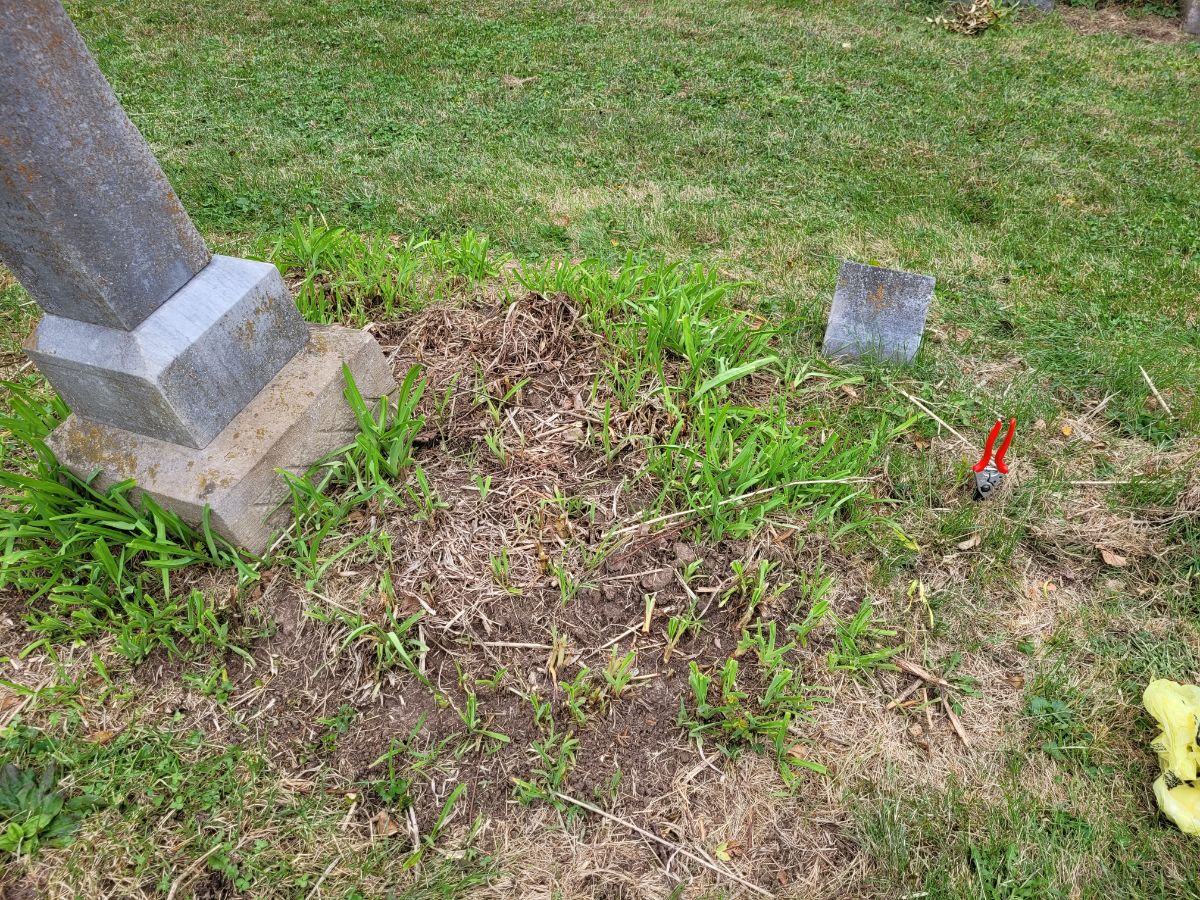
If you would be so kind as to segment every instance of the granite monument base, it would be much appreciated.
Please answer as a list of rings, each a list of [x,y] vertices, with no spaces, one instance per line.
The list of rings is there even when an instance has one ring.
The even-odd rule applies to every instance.
[[[46,314],[26,344],[26,351],[71,409],[81,416],[170,442],[197,448],[207,446],[305,344],[309,331],[276,267],[269,263],[215,255],[212,261],[131,332]]]
[[[136,480],[135,499],[144,494],[192,524],[201,524],[206,506],[210,509],[209,521],[214,531],[234,544],[258,553],[265,549],[272,531],[286,524],[290,511],[287,486],[277,469],[300,474],[324,456],[355,441],[358,426],[344,396],[343,362],[348,366],[363,397],[371,402],[395,389],[395,381],[389,365],[377,343],[365,332],[333,326],[311,328],[308,342],[208,445],[197,449],[153,438],[73,415],[52,434],[48,442],[60,461],[82,480],[97,476],[93,483],[102,489],[128,479]]]

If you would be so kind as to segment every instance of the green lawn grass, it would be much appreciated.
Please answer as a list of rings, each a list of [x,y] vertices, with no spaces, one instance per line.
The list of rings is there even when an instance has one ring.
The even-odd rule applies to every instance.
[[[840,256],[935,274],[934,332],[914,369],[902,374],[870,368],[843,373],[854,404],[799,380],[800,427],[782,409],[765,425],[805,446],[804,427],[842,435],[838,474],[869,472],[886,482],[888,505],[847,504],[832,545],[869,559],[858,574],[892,615],[915,659],[927,651],[947,674],[967,655],[1014,645],[1012,669],[1031,673],[1004,749],[1006,768],[980,784],[923,785],[889,770],[861,779],[834,773],[848,815],[845,833],[867,860],[852,888],[864,896],[995,897],[1200,895],[1190,862],[1194,847],[1153,813],[1150,728],[1134,707],[1148,677],[1194,679],[1200,532],[1186,514],[1163,522],[1161,555],[1096,572],[1094,538],[1070,530],[1069,479],[1119,479],[1097,506],[1117,523],[1170,509],[1187,487],[1188,470],[1163,470],[1161,460],[1193,462],[1200,419],[1200,46],[1074,34],[1058,17],[1029,15],[972,39],[927,24],[939,5],[923,2],[461,3],[132,0],[67,6],[134,121],[148,138],[197,224],[217,250],[288,258],[293,221],[323,220],[366,235],[487,234],[492,249],[535,265],[556,258],[599,260],[587,278],[571,271],[539,275],[593,310],[596,328],[629,360],[654,373],[643,331],[619,323],[628,298],[602,274],[640,259],[697,262],[750,285],[730,295],[773,322],[783,373],[800,371],[818,346]],[[0,752],[32,769],[56,762],[104,808],[59,868],[56,884],[68,884],[111,828],[126,829],[132,849],[118,889],[170,892],[179,860],[215,846],[210,869],[235,886],[301,897],[328,885],[380,884],[398,865],[380,848],[333,859],[348,786],[320,775],[301,788],[281,782],[258,748],[212,748],[198,735],[132,728],[111,741],[86,735],[89,703],[132,703],[134,693],[92,656],[96,635],[117,634],[118,653],[139,661],[156,643],[228,650],[203,602],[134,618],[160,573],[125,580],[123,567],[108,607],[69,594],[43,622],[65,679],[38,698],[40,729],[9,729]],[[976,436],[997,412],[1019,415],[1022,477],[994,510],[947,501],[961,473],[921,452],[928,422],[915,427],[897,385],[921,395],[955,426]],[[1030,558],[1050,608],[1048,578],[1084,601],[1033,647],[1009,622],[1028,590]],[[469,855],[428,866],[411,890],[453,897],[490,878],[494,861]],[[420,250],[420,265],[475,280],[494,277],[475,238]],[[58,525],[39,532],[40,548],[68,544],[67,575],[107,588],[111,563]],[[694,316],[716,335],[678,385],[692,394],[724,361],[723,305]],[[677,497],[695,468],[664,453],[651,470],[665,512],[715,496]],[[3,349],[12,355],[32,312],[20,287],[0,279],[0,302],[11,321]],[[943,579],[937,559],[976,532],[985,550]],[[327,560],[319,543],[287,560],[297,577],[318,581]],[[145,521],[147,554],[219,556],[202,542],[154,550]],[[908,623],[916,587],[932,577],[940,584]],[[362,322],[364,313],[305,308],[307,316]],[[219,654],[202,690],[224,691]],[[702,296],[709,282],[689,282],[672,297]],[[663,345],[691,363],[665,322]],[[1098,438],[1065,440],[1082,421]],[[26,590],[38,579],[36,559],[22,575]],[[1171,406],[1154,401],[1143,368]],[[764,454],[767,482],[783,470]],[[149,781],[150,803],[132,800]]]
[[[454,232],[473,227],[527,260],[555,254],[619,259],[630,249],[701,261],[759,283],[758,299],[773,312],[802,315],[816,337],[839,255],[936,274],[937,318],[970,329],[981,356],[1025,358],[1050,389],[1079,401],[1117,394],[1108,410],[1131,432],[1156,438],[1173,427],[1145,414],[1140,364],[1175,398],[1184,424],[1200,421],[1197,297],[1200,286],[1200,153],[1195,130],[1199,45],[1159,45],[1116,36],[1079,37],[1053,16],[966,39],[927,24],[928,3],[766,2],[431,3],[360,0],[193,4],[136,0],[123,4],[72,3],[71,12],[136,124],[147,136],[202,232],[235,249],[308,213],[363,230]]]

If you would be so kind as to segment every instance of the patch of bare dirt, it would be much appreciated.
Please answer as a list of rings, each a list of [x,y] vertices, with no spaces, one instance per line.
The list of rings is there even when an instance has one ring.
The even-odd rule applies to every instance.
[[[193,896],[195,900],[235,900],[243,896],[227,876],[218,872],[210,872],[199,880],[195,886]]]
[[[11,589],[0,590],[0,658],[15,656],[32,641],[33,636],[25,626],[24,620],[27,604],[27,600],[16,591]]]
[[[36,900],[43,895],[33,880],[27,877],[23,877],[13,881],[9,881],[0,875],[0,900]]]
[[[615,524],[636,520],[647,498],[634,480],[642,457],[634,438],[666,427],[666,415],[653,406],[616,418],[614,442],[628,442],[609,457],[587,433],[606,397],[590,398],[605,352],[578,310],[560,297],[528,296],[510,305],[440,306],[375,330],[401,378],[414,363],[425,367],[427,428],[418,441],[417,462],[445,507],[421,522],[409,510],[375,509],[362,524],[388,536],[389,555],[353,554],[329,571],[313,598],[284,576],[267,586],[254,604],[272,611],[274,634],[254,648],[254,667],[232,666],[234,734],[261,736],[282,768],[298,774],[322,766],[358,787],[354,821],[368,824],[387,809],[369,785],[385,776],[389,749],[410,737],[421,751],[439,750],[431,777],[414,780],[412,821],[396,823],[402,833],[427,834],[453,784],[468,783],[462,814],[467,822],[482,814],[499,848],[533,840],[559,814],[541,805],[526,810],[514,805],[513,779],[528,779],[540,764],[530,748],[552,730],[577,739],[576,765],[562,788],[578,798],[609,805],[673,841],[721,849],[729,865],[777,888],[833,881],[853,852],[853,839],[836,831],[845,818],[825,786],[825,823],[815,825],[801,815],[810,802],[795,800],[797,820],[774,795],[783,787],[770,759],[751,753],[731,768],[713,747],[700,754],[677,723],[692,664],[711,672],[735,652],[745,614],[731,562],[772,565],[771,582],[785,587],[757,611],[782,629],[808,611],[796,608],[798,575],[812,572],[819,559],[846,571],[830,598],[837,616],[852,617],[862,597],[854,566],[820,539],[779,522],[749,540],[696,544],[684,526],[631,534],[597,564],[587,554]],[[658,896],[672,888],[669,854],[620,829],[604,828],[623,849],[592,842],[574,824],[534,856],[546,867],[544,895],[580,896],[609,870],[641,888],[612,896]],[[421,666],[436,694],[397,668],[377,679],[372,641],[341,645],[345,633],[307,616],[308,604],[343,610],[372,622],[423,610]],[[563,685],[589,671],[595,691],[613,655],[635,654],[635,680],[621,697],[594,697],[574,713]],[[830,637],[817,635],[799,659],[805,684],[822,684]],[[665,654],[666,621],[692,608],[705,627]],[[748,654],[742,661],[739,689],[758,697],[769,678]],[[476,696],[484,729],[505,735],[507,742],[468,734],[464,718],[469,693]],[[820,756],[821,730],[795,732],[796,753]],[[535,724],[530,695],[548,704],[549,720]],[[505,459],[487,449],[487,437],[504,441]],[[345,723],[324,725],[347,707],[353,710]],[[498,577],[493,560],[507,558],[507,576]],[[485,497],[473,479],[490,478]],[[498,686],[480,683],[504,671]]]
[[[1074,30],[1084,35],[1101,34],[1116,34],[1144,40],[1166,43],[1181,43],[1193,38],[1181,30],[1181,19],[1149,14],[1134,14],[1121,4],[1110,3],[1094,9],[1060,3],[1057,9],[1063,20]]]

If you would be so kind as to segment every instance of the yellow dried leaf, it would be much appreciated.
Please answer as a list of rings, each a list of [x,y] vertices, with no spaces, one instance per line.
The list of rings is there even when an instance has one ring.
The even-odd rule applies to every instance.
[[[981,538],[979,534],[975,534],[955,545],[961,550],[968,550],[978,546],[981,542]]]
[[[1068,425],[1063,425],[1060,430],[1063,436],[1069,437],[1073,434],[1073,430],[1072,426]]]

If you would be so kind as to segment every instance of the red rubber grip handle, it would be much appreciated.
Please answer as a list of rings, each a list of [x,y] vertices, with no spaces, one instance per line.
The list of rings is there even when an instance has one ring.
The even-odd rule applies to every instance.
[[[1008,468],[1004,462],[1004,457],[1013,439],[1017,422],[1016,417],[1010,419],[1006,435],[995,457],[995,464],[998,471],[1003,474],[1008,474]],[[997,422],[997,429],[999,426],[999,422]]]
[[[992,454],[993,447],[1000,431],[1002,423],[1001,420],[997,419],[986,441],[982,458],[971,470],[977,473],[981,472],[985,469]]]

